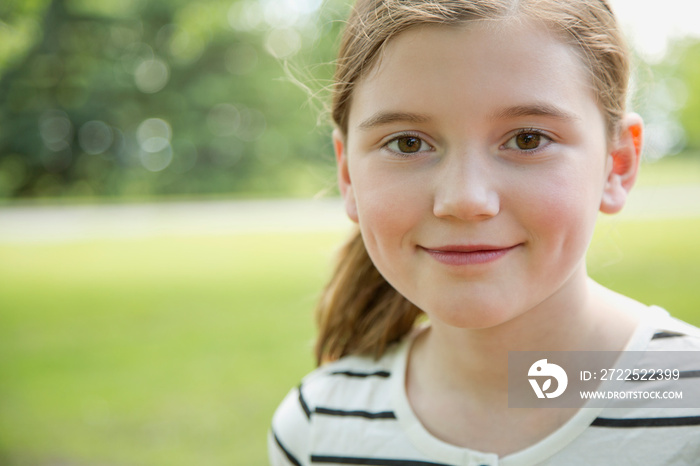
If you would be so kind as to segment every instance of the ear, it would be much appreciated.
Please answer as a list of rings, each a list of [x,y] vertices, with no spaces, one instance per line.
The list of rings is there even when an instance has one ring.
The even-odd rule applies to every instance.
[[[606,178],[599,211],[609,214],[618,213],[626,203],[627,196],[636,181],[639,167],[643,141],[643,121],[639,115],[631,113],[624,116],[620,122],[618,138],[609,154],[606,169]]]
[[[339,130],[335,129],[332,134],[333,145],[336,157],[337,167],[337,176],[340,193],[344,200],[346,212],[349,218],[354,222],[358,223],[357,207],[348,167],[345,138]]]

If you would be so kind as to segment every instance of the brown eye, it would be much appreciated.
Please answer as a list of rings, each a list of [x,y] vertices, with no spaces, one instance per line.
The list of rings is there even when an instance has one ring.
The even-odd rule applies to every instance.
[[[517,134],[515,142],[518,148],[522,150],[532,150],[536,149],[540,146],[541,142],[541,136],[536,133],[522,133],[518,135]]]
[[[402,137],[397,139],[398,148],[400,152],[409,153],[414,153],[419,151],[421,147],[421,142],[422,142],[419,138],[411,137]]]
[[[414,154],[431,150],[433,148],[422,139],[418,137],[408,135],[406,136],[399,136],[389,142],[386,147],[392,151],[401,154]]]
[[[553,142],[549,136],[542,134],[537,130],[524,129],[510,138],[501,148],[518,151],[524,154],[530,154],[546,148]]]

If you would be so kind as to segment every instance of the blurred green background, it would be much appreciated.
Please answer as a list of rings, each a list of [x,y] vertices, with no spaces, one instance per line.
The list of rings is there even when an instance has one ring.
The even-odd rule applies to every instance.
[[[333,186],[333,163],[324,108],[338,34],[347,10],[346,2],[311,0],[121,0],[14,0],[0,4],[0,465],[266,465],[266,432],[275,406],[313,365],[311,353],[314,331],[311,309],[331,267],[332,254],[347,233],[349,224],[339,221],[318,228],[308,216],[289,215],[289,207],[237,209],[235,202],[252,198],[308,198]],[[637,59],[632,105],[647,121],[647,142],[641,180],[625,214],[601,218],[589,256],[589,272],[602,283],[647,303],[666,307],[675,315],[699,326],[700,223],[700,41],[681,37],[651,63]],[[234,202],[209,215],[240,215],[233,226],[207,220],[200,229],[137,228],[144,216],[157,217],[161,210],[184,201],[192,204],[182,223],[196,224],[216,201]],[[151,208],[114,217],[129,234],[111,237],[85,227],[86,219],[124,204]],[[90,206],[76,220],[71,234],[59,235],[57,216],[72,224],[75,210],[60,210],[65,206]],[[265,215],[283,219],[270,226]]]
[[[320,9],[320,0],[204,0],[195,2],[179,0],[15,0],[0,4],[0,198],[108,196],[133,199],[162,195],[307,195],[325,183],[329,161],[328,126],[317,126],[321,100],[309,97],[328,86],[337,36],[347,9],[342,2],[328,2]],[[309,87],[307,94],[295,83],[296,79]]]

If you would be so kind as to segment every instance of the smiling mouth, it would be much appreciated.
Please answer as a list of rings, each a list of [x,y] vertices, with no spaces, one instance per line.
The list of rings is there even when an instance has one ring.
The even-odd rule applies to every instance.
[[[446,246],[433,249],[434,248],[419,247],[440,263],[457,266],[464,265],[474,265],[490,263],[499,259],[505,256],[519,245],[507,247],[502,247],[486,245],[479,245],[469,246],[456,245],[452,246]]]

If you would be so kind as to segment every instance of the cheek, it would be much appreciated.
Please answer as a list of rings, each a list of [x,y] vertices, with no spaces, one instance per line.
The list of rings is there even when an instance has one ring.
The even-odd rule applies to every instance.
[[[354,186],[359,220],[359,225],[368,251],[373,259],[381,268],[381,264],[389,265],[388,259],[402,248],[409,247],[412,243],[411,234],[424,216],[430,212],[430,195],[422,185],[414,183],[409,179],[402,178],[398,179],[380,171],[367,170],[363,172],[358,171],[355,178],[359,182]]]
[[[356,195],[360,228],[369,231],[385,240],[392,238],[409,228],[421,215],[416,207],[424,201],[417,192],[419,190],[406,189],[406,185],[398,185],[379,180],[375,183],[368,179],[363,185],[356,188]],[[388,234],[389,238],[382,238]]]
[[[527,201],[523,210],[526,220],[532,227],[531,233],[541,240],[546,239],[543,243],[552,253],[552,258],[558,257],[565,259],[578,261],[585,253],[592,235],[600,202],[600,190],[591,173],[585,173],[586,170],[568,170],[564,172],[555,172],[540,181],[522,187],[523,190],[530,190],[531,196],[523,196]]]

